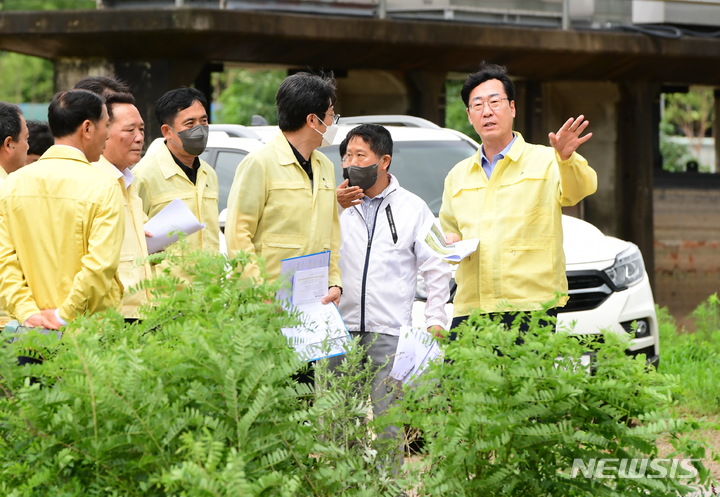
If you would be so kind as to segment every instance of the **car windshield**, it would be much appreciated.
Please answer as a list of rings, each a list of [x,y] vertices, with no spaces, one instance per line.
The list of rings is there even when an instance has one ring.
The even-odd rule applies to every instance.
[[[427,203],[433,214],[437,217],[441,205],[444,180],[447,174],[456,163],[474,154],[477,150],[470,143],[460,140],[449,140],[445,141],[395,141],[390,173],[396,176],[399,182],[403,187],[419,196]],[[332,160],[335,165],[336,181],[339,185],[342,181],[342,172],[337,144],[319,149]]]

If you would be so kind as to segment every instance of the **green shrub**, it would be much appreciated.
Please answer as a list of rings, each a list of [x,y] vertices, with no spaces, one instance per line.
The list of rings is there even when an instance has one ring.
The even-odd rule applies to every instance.
[[[139,496],[382,495],[383,489],[396,487],[379,473],[365,443],[350,448],[325,436],[335,428],[321,420],[335,412],[334,426],[353,425],[365,406],[350,395],[323,395],[314,403],[307,400],[314,393],[309,386],[296,383],[291,377],[302,366],[279,330],[297,321],[272,302],[276,286],[256,285],[227,273],[228,261],[221,256],[199,255],[181,266],[185,284],[170,275],[180,262],[171,256],[167,271],[150,284],[158,304],[147,310],[143,322],[128,326],[116,312],[79,319],[67,328],[58,346],[31,336],[2,348],[0,416],[0,496]],[[44,364],[18,368],[14,357],[28,347],[44,351]],[[371,439],[365,425],[347,436]],[[228,264],[233,267],[246,261],[242,255]],[[339,415],[347,405],[354,405],[346,417]],[[332,377],[326,383],[350,380]]]
[[[661,358],[659,369],[663,373],[674,375],[677,379],[673,393],[679,404],[684,410],[702,415],[716,415],[720,404],[720,306],[717,295],[711,295],[707,300],[699,305],[692,313],[696,330],[692,333],[680,330],[666,308],[659,308],[657,312],[660,332]]]
[[[695,326],[695,333],[708,343],[718,343],[717,339],[720,332],[720,299],[717,293],[711,295],[703,302],[691,313]]]
[[[421,384],[406,393],[404,416],[424,434],[426,455],[408,480],[422,479],[422,495],[493,496],[676,496],[688,480],[640,478],[587,478],[572,470],[574,461],[590,462],[599,459],[650,459],[659,457],[657,441],[668,436],[677,454],[692,458],[704,457],[704,447],[683,437],[700,426],[695,421],[678,419],[672,415],[670,389],[675,380],[646,366],[644,358],[631,358],[625,354],[627,338],[609,332],[593,343],[538,326],[536,314],[531,331],[523,336],[523,343],[517,344],[518,329],[506,330],[484,317],[474,316],[458,330],[459,340],[446,344],[446,361],[432,365]],[[591,346],[597,352],[591,373],[578,360]],[[696,462],[701,478],[707,477],[707,472],[700,462]]]
[[[182,260],[170,254],[164,272],[149,284],[157,305],[145,310],[143,322],[130,325],[114,312],[79,319],[66,329],[62,340],[30,334],[0,350],[0,495],[9,497],[142,496],[394,496],[420,485],[422,495],[499,495],[557,496],[600,495],[673,495],[681,480],[589,480],[571,474],[572,460],[596,457],[657,457],[657,438],[669,435],[677,453],[702,458],[704,448],[683,436],[699,424],[674,418],[668,412],[673,378],[647,369],[642,360],[625,357],[625,344],[612,334],[597,346],[597,361],[592,376],[576,360],[589,344],[543,329],[525,336],[523,345],[514,344],[518,331],[507,332],[477,317],[462,328],[457,342],[444,344],[447,362],[434,364],[416,386],[406,392],[406,400],[388,416],[368,422],[370,373],[355,342],[350,343],[341,374],[329,371],[325,360],[316,364],[316,388],[296,382],[292,377],[303,367],[281,333],[281,328],[298,322],[273,301],[277,285],[255,284],[226,270],[248,262],[243,254],[232,260],[204,254]],[[374,436],[388,423],[407,423],[424,433],[426,452],[399,480],[393,475],[392,448],[378,444]],[[43,364],[18,367],[14,358],[31,350],[44,359]]]

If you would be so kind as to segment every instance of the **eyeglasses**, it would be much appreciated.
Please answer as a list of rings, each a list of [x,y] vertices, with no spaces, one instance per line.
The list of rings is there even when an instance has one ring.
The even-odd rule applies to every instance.
[[[331,112],[327,112],[323,115],[327,116],[328,114],[332,116],[332,124],[334,125],[338,124],[338,122],[341,116],[340,114],[330,113]],[[323,121],[325,120],[323,119],[322,119]]]
[[[492,97],[488,100],[484,101],[476,101],[467,107],[475,112],[479,112],[483,110],[486,102],[492,110],[496,110],[500,108],[504,99],[509,101],[509,98],[505,97]]]

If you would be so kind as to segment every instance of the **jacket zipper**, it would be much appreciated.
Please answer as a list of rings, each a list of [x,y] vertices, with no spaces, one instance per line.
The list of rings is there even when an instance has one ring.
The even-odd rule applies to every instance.
[[[396,190],[392,190],[383,200],[375,213],[375,217],[373,225],[373,232],[368,234],[368,241],[366,249],[366,256],[363,270],[363,274],[361,288],[360,331],[365,333],[365,317],[366,295],[366,291],[367,277],[370,253],[371,248],[377,221],[378,214],[383,206],[383,202]],[[357,206],[355,206],[356,210]]]

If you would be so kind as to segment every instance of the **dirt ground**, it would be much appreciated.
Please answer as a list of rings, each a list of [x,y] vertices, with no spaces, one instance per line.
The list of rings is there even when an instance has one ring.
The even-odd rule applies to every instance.
[[[706,429],[698,431],[694,436],[695,439],[706,443],[710,446],[703,461],[704,465],[708,468],[715,479],[720,483],[720,462],[713,460],[713,451],[720,459],[720,429]],[[659,444],[661,454],[666,454],[670,452],[671,447],[669,443],[662,441]],[[710,423],[714,423],[720,426],[720,414],[713,416],[708,416],[707,419]]]

